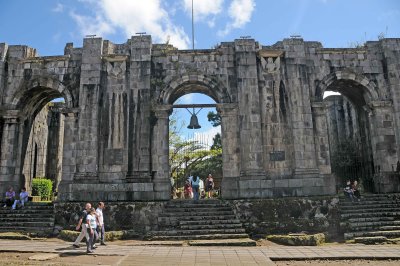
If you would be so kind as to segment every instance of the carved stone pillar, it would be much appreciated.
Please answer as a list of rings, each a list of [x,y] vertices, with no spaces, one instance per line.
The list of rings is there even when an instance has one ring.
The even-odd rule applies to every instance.
[[[392,103],[388,101],[374,101],[369,103],[369,107],[373,110],[372,111],[370,118],[371,139],[374,161],[375,168],[377,172],[390,172],[396,169],[396,165],[398,160],[396,147],[400,144],[396,143],[394,119],[393,114],[394,114],[393,109]]]
[[[169,116],[172,110],[172,105],[161,105],[163,106],[158,106],[154,109],[155,119],[156,121],[153,130],[152,164],[154,189],[155,193],[154,198],[157,200],[166,200],[170,199],[170,176],[169,153]]]
[[[264,179],[266,176],[264,168],[261,123],[260,95],[259,94],[256,58],[256,49],[255,41],[251,39],[244,39],[240,40],[235,40],[235,49],[238,96],[239,102],[239,125],[241,161],[241,179]]]
[[[63,146],[62,169],[62,176],[61,181],[58,188],[59,196],[58,198],[62,201],[68,200],[72,200],[72,190],[71,186],[74,180],[74,176],[76,172],[76,157],[77,145],[78,115],[78,110],[66,110],[63,112],[64,118],[64,135],[63,139],[64,141]]]
[[[17,110],[13,110],[11,111],[7,111],[3,116],[3,129],[1,142],[1,146],[0,171],[0,189],[3,196],[8,186],[13,186],[14,190],[18,191],[19,187],[23,185],[24,180],[22,180],[22,177],[19,173],[21,172],[17,168],[20,155],[19,150],[19,119]]]
[[[321,174],[331,174],[330,156],[329,145],[328,131],[326,115],[326,107],[324,102],[313,102],[312,105],[312,109],[314,120],[313,118],[314,124],[314,136],[316,155],[317,165]]]
[[[238,108],[237,104],[218,104],[217,107],[219,113],[221,117],[221,135],[222,141],[223,177],[221,187],[222,197],[226,199],[231,198],[238,198],[238,181],[240,174],[240,153],[239,134],[237,125],[238,115]]]

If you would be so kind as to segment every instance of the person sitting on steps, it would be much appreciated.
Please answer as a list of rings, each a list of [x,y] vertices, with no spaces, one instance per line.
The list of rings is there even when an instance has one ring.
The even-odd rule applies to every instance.
[[[25,187],[23,187],[19,195],[19,200],[15,200],[13,206],[12,204],[12,209],[15,210],[17,208],[18,204],[20,208],[24,207],[24,204],[29,201],[28,200],[29,197]]]
[[[359,201],[360,201],[361,195],[360,196],[360,191],[358,187],[358,183],[357,180],[355,180],[352,185],[351,187],[353,192],[353,194],[356,200],[357,199]]]
[[[354,193],[351,186],[351,182],[352,181],[348,180],[346,181],[346,185],[344,189],[344,195],[348,198],[353,202],[354,202]]]
[[[3,207],[5,208],[7,207],[11,207],[13,204],[15,200],[15,192],[11,186],[10,186],[8,190],[6,191],[5,196],[5,203]]]

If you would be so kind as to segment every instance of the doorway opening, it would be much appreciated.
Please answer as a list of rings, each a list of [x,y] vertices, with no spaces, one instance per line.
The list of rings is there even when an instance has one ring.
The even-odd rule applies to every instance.
[[[220,197],[220,186],[222,179],[222,153],[221,130],[221,118],[216,109],[216,102],[207,95],[199,93],[190,93],[182,96],[173,103],[173,111],[169,119],[169,158],[171,182],[172,187],[171,194],[171,199],[192,199],[194,195],[190,187],[192,177],[199,177],[201,181],[199,194],[200,198],[216,197]],[[213,179],[213,188],[211,192],[206,191],[207,178],[210,173]]]
[[[51,191],[45,195],[41,197],[41,200],[52,200],[55,193],[61,180],[62,176],[63,143],[64,135],[64,117],[61,110],[66,106],[64,96],[54,89],[42,87],[37,87],[29,90],[20,98],[19,105],[23,106],[24,116],[22,131],[21,160],[21,164],[20,173],[22,177],[21,183],[21,187],[25,187],[30,195],[35,196],[39,196],[36,188],[38,185],[33,181],[37,178],[51,180],[46,182],[52,184]]]
[[[373,179],[375,172],[371,141],[371,131],[368,110],[366,107],[365,93],[365,88],[361,85],[351,80],[335,80],[327,89],[324,94],[324,101],[327,107],[326,112],[327,119],[332,173],[336,176],[337,192],[341,191],[347,179],[352,182],[357,181],[360,187],[366,192],[374,192],[374,184]]]

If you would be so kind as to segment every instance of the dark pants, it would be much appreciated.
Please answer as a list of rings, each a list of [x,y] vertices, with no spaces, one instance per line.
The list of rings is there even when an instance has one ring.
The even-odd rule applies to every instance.
[[[99,239],[100,237],[100,242],[103,243],[105,242],[105,232],[104,223],[102,226],[98,226],[97,229]]]
[[[97,230],[95,228],[93,231],[93,235],[91,232],[89,228],[87,230],[87,236],[90,236],[86,238],[87,251],[92,251],[93,247],[96,242],[98,238]]]
[[[10,199],[9,197],[7,200],[6,198],[5,204],[9,207],[11,207],[13,204],[15,199],[13,198]]]

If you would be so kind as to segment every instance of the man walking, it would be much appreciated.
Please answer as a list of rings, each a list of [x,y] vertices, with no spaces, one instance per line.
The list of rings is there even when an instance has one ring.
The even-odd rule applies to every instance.
[[[87,227],[86,224],[87,216],[90,211],[91,207],[92,207],[90,203],[86,203],[85,208],[82,212],[77,226],[76,225],[76,229],[78,232],[81,227],[81,231],[78,237],[74,243],[73,246],[77,248],[81,247],[80,246],[80,243],[85,236],[88,241],[87,231]]]
[[[105,206],[104,202],[99,202],[96,210],[96,214],[98,219],[99,225],[97,228],[100,240],[101,245],[106,245],[105,240],[105,232],[104,223],[103,210],[105,207]]]

